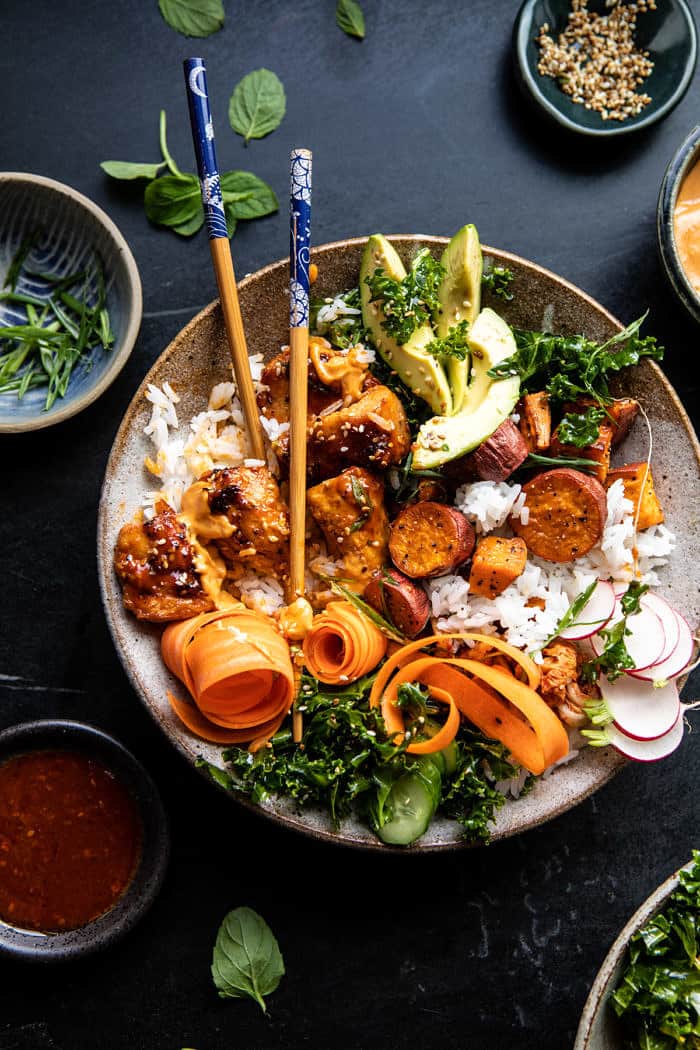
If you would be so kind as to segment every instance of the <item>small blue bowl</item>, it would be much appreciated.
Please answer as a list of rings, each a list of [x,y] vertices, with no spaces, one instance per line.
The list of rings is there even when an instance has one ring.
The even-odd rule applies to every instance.
[[[96,952],[124,936],[147,912],[161,888],[169,857],[169,838],[167,818],[158,792],[148,773],[132,754],[113,737],[87,724],[65,720],[42,720],[17,725],[0,733],[0,764],[16,756],[37,750],[66,751],[84,754],[105,766],[128,791],[136,805],[142,823],[142,843],[139,861],[131,881],[123,894],[110,910],[83,926],[73,930],[48,934],[16,928],[0,921],[0,953],[35,962],[53,962],[66,961]]]
[[[42,176],[10,172],[0,174],[0,287],[4,284],[11,261],[23,241],[38,234],[36,244],[27,259],[28,268],[57,277],[84,270],[89,275],[92,298],[96,296],[97,262],[101,266],[106,288],[106,305],[115,339],[108,351],[97,345],[75,364],[65,396],[56,398],[50,410],[45,410],[47,388],[43,386],[28,390],[20,401],[15,392],[0,394],[0,433],[34,430],[53,425],[78,413],[103,393],[121,371],[134,346],[142,317],[142,291],[138,269],[125,239],[110,218],[90,200],[70,187]],[[0,326],[27,322],[23,308],[0,298]],[[22,278],[16,290],[46,300],[51,288],[46,282],[28,276]]]
[[[666,116],[681,100],[691,81],[697,61],[697,33],[693,16],[685,0],[657,0],[657,10],[639,13],[635,40],[641,50],[648,51],[655,67],[639,89],[649,94],[652,100],[638,115],[622,121],[604,120],[600,114],[572,101],[560,88],[555,79],[539,74],[537,70],[540,54],[536,39],[542,24],[547,23],[554,39],[565,29],[571,8],[570,0],[525,0],[514,24],[513,45],[516,74],[522,89],[544,114],[566,129],[589,136],[603,138],[627,134],[649,126]],[[590,0],[589,10],[603,11],[602,0]]]
[[[674,220],[674,213],[679,191],[686,176],[695,163],[700,162],[700,126],[696,126],[688,135],[677,151],[667,168],[660,190],[657,207],[657,239],[660,256],[666,275],[675,294],[694,320],[700,322],[700,293],[690,282],[682,266],[675,235]]]

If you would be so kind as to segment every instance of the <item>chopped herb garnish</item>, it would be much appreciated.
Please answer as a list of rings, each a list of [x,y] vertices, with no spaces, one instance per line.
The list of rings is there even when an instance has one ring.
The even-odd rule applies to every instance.
[[[559,440],[564,444],[581,448],[591,445],[598,439],[600,426],[606,415],[605,409],[599,404],[588,406],[583,412],[570,412],[564,415],[559,424],[558,431]]]
[[[434,338],[425,348],[427,352],[438,359],[453,358],[459,360],[467,360],[470,352],[467,340],[469,329],[469,322],[464,320],[449,329],[447,336],[443,338]]]
[[[590,683],[596,681],[601,673],[611,681],[615,681],[626,670],[635,668],[635,664],[627,649],[625,642],[626,635],[630,633],[627,627],[627,618],[640,611],[640,599],[648,589],[648,585],[643,585],[633,580],[620,600],[623,616],[609,627],[602,628],[599,635],[605,644],[600,654],[583,664],[581,675],[584,682]]]
[[[598,583],[597,578],[580,594],[576,597],[558,622],[554,631],[542,644],[541,648],[544,648],[560,635],[561,632],[572,625],[576,620],[590,599]]]
[[[510,285],[514,279],[514,274],[507,268],[500,266],[493,266],[482,274],[482,286],[492,292],[491,293],[505,301],[511,301],[513,298],[513,294],[510,289]]]
[[[373,510],[373,504],[366,487],[355,475],[351,475],[351,489],[354,500],[360,512],[358,517],[349,528],[349,535],[363,527]]]
[[[371,301],[381,301],[384,318],[381,326],[401,345],[407,343],[413,333],[422,325],[430,323],[431,318],[438,308],[438,290],[446,269],[425,248],[419,252],[405,277],[399,281],[392,278],[381,267],[365,279],[371,291]]]

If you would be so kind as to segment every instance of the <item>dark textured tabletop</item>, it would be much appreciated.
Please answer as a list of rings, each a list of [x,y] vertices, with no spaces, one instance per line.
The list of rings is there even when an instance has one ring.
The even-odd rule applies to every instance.
[[[206,57],[221,167],[253,169],[285,197],[289,148],[304,144],[315,151],[314,242],[381,231],[450,234],[467,221],[476,223],[484,242],[531,258],[579,285],[627,323],[650,307],[649,327],[667,347],[665,369],[697,424],[697,330],[669,292],[656,255],[654,207],[666,163],[698,116],[700,89],[697,79],[676,111],[648,133],[602,144],[565,139],[531,115],[517,94],[510,68],[510,32],[518,6],[510,0],[364,0],[368,37],[359,44],[335,27],[334,0],[225,0],[227,26],[205,42],[188,41],[164,25],[155,1],[4,0],[2,8],[0,169],[41,173],[65,182],[91,197],[113,217],[132,246],[144,287],[144,318],[135,351],[113,388],[80,416],[56,428],[1,440],[2,630],[0,637],[0,728],[38,716],[84,719],[118,735],[148,767],[162,792],[172,823],[173,855],[164,889],[145,921],[117,946],[88,961],[49,970],[0,961],[0,1047],[120,1050],[431,1047],[477,1050],[559,1050],[570,1046],[588,988],[616,932],[642,899],[700,843],[697,732],[664,764],[630,766],[593,798],[536,831],[490,848],[422,858],[355,853],[298,838],[237,807],[187,767],[149,719],[120,668],[101,610],[95,562],[96,515],[103,470],[121,416],[147,369],[180,328],[216,294],[204,233],[189,241],[147,223],[137,188],[110,183],[98,168],[101,159],[155,160],[159,108],[168,110],[170,147],[182,166],[193,167],[181,65],[182,57],[200,52]],[[218,1001],[209,974],[212,943],[224,913],[242,903],[262,912],[278,937],[288,971],[265,1016],[252,1001]],[[278,131],[246,148],[227,126],[226,109],[233,86],[244,73],[263,66],[276,70],[286,86],[288,114]],[[240,227],[232,246],[239,276],[287,253],[287,207],[279,215]]]

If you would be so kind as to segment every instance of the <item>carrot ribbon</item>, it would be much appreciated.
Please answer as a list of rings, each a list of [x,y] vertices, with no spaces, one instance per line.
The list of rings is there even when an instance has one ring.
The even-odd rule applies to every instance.
[[[348,602],[335,601],[329,603],[324,612],[315,617],[311,628],[304,639],[303,648],[306,667],[312,675],[325,684],[340,685],[355,681],[372,670],[386,654],[387,640],[380,630]]]
[[[290,709],[294,695],[294,674],[288,645],[270,618],[239,607],[215,611],[169,625],[162,636],[161,650],[165,665],[186,685],[194,704],[177,699],[168,691],[168,698],[173,710],[190,731],[208,741],[225,744],[250,743],[254,751],[276,732]]]
[[[407,681],[417,682],[427,687],[432,697],[449,704],[450,712],[444,725],[431,740],[410,744],[407,750],[416,753],[429,753],[442,749],[454,738],[459,726],[459,716],[455,723],[453,709],[457,710],[486,735],[503,743],[517,762],[533,774],[539,774],[569,752],[568,736],[562,723],[536,691],[541,673],[530,657],[499,639],[474,633],[454,633],[424,638],[401,648],[383,665],[370,693],[370,706],[381,706],[386,727],[398,744],[405,734],[404,716],[396,704],[399,686]],[[509,672],[468,658],[420,656],[418,651],[450,637],[485,642],[514,661],[527,673],[528,685]]]

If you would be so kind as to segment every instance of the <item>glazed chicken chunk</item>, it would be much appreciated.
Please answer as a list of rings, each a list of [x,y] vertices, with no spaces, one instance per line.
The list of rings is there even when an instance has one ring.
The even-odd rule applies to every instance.
[[[126,608],[142,620],[161,622],[184,619],[214,609],[214,603],[204,591],[194,564],[195,551],[188,538],[187,529],[164,500],[156,503],[156,515],[149,521],[127,523],[121,528],[115,550],[115,569],[123,587],[123,601]]]
[[[349,577],[359,585],[358,589],[363,590],[373,571],[383,566],[388,560],[389,521],[384,505],[384,487],[381,481],[368,471],[353,465],[338,476],[324,481],[307,491],[307,504],[310,513],[324,534],[331,557],[344,560],[343,578]]]
[[[213,541],[227,565],[236,574],[252,571],[263,575],[274,574],[280,576],[286,575],[288,562],[289,518],[287,506],[281,496],[277,482],[266,466],[240,467],[211,470],[196,483],[206,489],[210,515],[225,516],[231,528],[229,535],[213,537]]]
[[[334,412],[317,417],[311,430],[308,447],[309,472],[312,476],[325,477],[353,464],[366,463],[371,469],[384,470],[402,461],[410,449],[410,433],[404,409],[398,397],[387,386],[379,385],[368,390],[355,402]]]
[[[309,422],[334,405],[338,407],[357,399],[364,390],[378,383],[367,370],[367,364],[357,361],[357,356],[352,350],[344,353],[331,347],[327,341],[318,337],[311,336],[309,340],[308,381],[308,406]],[[261,375],[261,382],[264,388],[257,395],[258,406],[263,416],[275,418],[280,423],[289,421],[289,348],[286,347],[266,364]]]
[[[567,697],[567,685],[578,680],[579,655],[577,647],[571,642],[560,640],[546,647],[543,651],[543,659],[541,667],[542,676],[540,690],[543,697],[552,707],[565,701]]]

